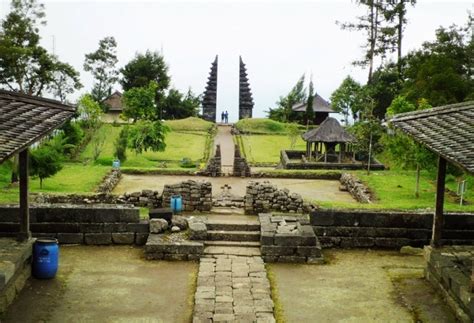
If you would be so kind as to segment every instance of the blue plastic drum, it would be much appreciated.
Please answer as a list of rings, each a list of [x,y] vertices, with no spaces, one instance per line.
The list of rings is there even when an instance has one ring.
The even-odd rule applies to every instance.
[[[171,204],[170,206],[174,214],[175,213],[180,213],[182,210],[182,197],[179,195],[173,195],[171,198],[170,204]]]
[[[59,254],[59,250],[58,243],[56,239],[38,239],[35,243],[33,249],[33,256],[32,273],[35,278],[42,279],[47,279],[55,277],[58,269]]]

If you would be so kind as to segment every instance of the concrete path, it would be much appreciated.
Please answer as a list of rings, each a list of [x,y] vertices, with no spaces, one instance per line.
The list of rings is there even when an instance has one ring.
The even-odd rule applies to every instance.
[[[221,159],[222,173],[226,175],[232,174],[233,170],[234,156],[234,144],[233,137],[231,133],[231,124],[225,125],[218,125],[216,138],[215,139],[215,144],[220,144],[221,150]]]
[[[193,323],[204,322],[230,322],[234,321],[245,322],[275,322],[273,311],[274,306],[271,296],[270,284],[268,280],[263,259],[258,256],[238,256],[217,255],[206,258],[201,258],[200,262],[193,318]]]

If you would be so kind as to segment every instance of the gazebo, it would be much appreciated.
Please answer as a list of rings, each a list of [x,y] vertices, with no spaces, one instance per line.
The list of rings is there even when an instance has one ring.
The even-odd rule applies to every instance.
[[[328,117],[330,113],[336,113],[332,108],[328,101],[327,101],[318,94],[315,94],[312,107],[314,112],[314,124],[319,125]],[[307,103],[305,102],[301,102],[292,106],[292,110],[299,113],[306,113]]]
[[[74,115],[75,111],[73,107],[63,104],[57,101],[35,97],[8,91],[0,90],[0,164],[4,162],[15,154],[19,154],[19,175],[20,184],[19,188],[20,202],[20,230],[18,236],[18,241],[23,241],[28,240],[31,236],[29,218],[28,183],[28,147],[41,139],[63,124]]]
[[[414,140],[424,145],[439,156],[438,163],[436,197],[436,203],[433,224],[433,231],[431,243],[432,247],[440,247],[444,222],[443,208],[444,204],[446,166],[447,161],[474,175],[474,101],[450,105],[419,111],[400,114],[393,117],[390,121],[393,125],[413,137]]]
[[[308,131],[301,136],[306,142],[306,157],[310,159],[314,157],[316,161],[323,159],[325,163],[329,161],[333,162],[337,160],[339,164],[351,149],[350,145],[354,140],[353,136],[344,129],[335,118],[328,117],[316,128]],[[339,147],[338,151],[335,150],[338,145]]]

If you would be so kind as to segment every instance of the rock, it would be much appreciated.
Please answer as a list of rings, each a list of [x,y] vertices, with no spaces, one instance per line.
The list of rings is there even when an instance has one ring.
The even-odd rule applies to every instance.
[[[160,233],[168,229],[168,222],[164,219],[151,219],[149,224],[151,233]]]
[[[177,226],[180,230],[186,230],[188,227],[188,222],[186,218],[182,216],[174,216],[172,219],[172,224],[173,226]]]
[[[402,254],[413,255],[423,255],[423,249],[419,248],[417,248],[409,246],[404,246],[400,249],[400,253]]]
[[[189,222],[190,241],[191,240],[206,240],[207,238],[207,229],[205,224],[201,222]]]
[[[177,226],[172,226],[171,228],[171,232],[176,233],[176,232],[180,232],[182,230]]]

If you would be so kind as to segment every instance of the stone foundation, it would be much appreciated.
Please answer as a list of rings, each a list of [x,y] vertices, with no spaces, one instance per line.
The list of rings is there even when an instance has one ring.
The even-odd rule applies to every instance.
[[[185,233],[171,234],[150,234],[147,242],[145,246],[145,257],[149,260],[199,260],[204,250],[204,246],[203,242],[188,240]]]
[[[272,211],[282,212],[299,213],[309,212],[311,208],[310,204],[304,203],[300,195],[295,193],[291,194],[288,189],[279,189],[268,181],[260,182],[251,181],[247,184],[244,205],[246,215],[247,214],[253,214],[266,213]]]
[[[439,291],[453,311],[460,322],[474,322],[474,294],[472,288],[472,261],[474,254],[474,246],[454,246],[435,249],[428,247],[424,247],[424,254],[426,263],[425,270],[425,278]]]
[[[197,211],[210,211],[212,207],[212,186],[210,182],[204,182],[189,180],[181,183],[170,185],[165,185],[162,198],[163,207],[170,207],[171,199],[172,195],[180,195],[182,198],[183,210],[188,212]]]
[[[344,189],[348,191],[355,200],[361,203],[370,203],[372,199],[371,197],[372,195],[368,187],[363,184],[362,181],[352,174],[345,173],[341,175],[340,181]]]
[[[111,193],[121,179],[121,171],[118,169],[112,169],[103,179],[100,184],[96,191],[99,193]]]
[[[317,238],[311,226],[307,217],[282,216],[273,216],[270,214],[259,214],[259,219],[261,227],[261,235],[260,239],[261,245],[261,253],[265,262],[280,262],[303,263],[321,263],[323,260],[321,252],[321,247]]]

